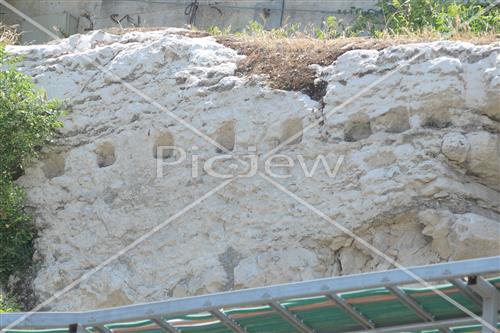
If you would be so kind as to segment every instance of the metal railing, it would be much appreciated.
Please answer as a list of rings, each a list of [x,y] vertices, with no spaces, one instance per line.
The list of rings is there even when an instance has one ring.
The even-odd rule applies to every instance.
[[[28,315],[24,313],[10,313],[0,314],[0,328],[6,328],[16,322],[15,329],[41,329],[70,327],[70,333],[81,333],[88,332],[87,328],[91,327],[105,333],[112,331],[104,326],[113,323],[119,323],[150,319],[166,332],[178,332],[177,328],[161,318],[170,316],[209,312],[233,332],[246,332],[244,328],[221,310],[231,308],[260,305],[268,305],[300,332],[313,333],[313,329],[309,327],[282,305],[283,300],[320,296],[326,296],[335,302],[365,329],[352,332],[398,332],[428,329],[439,329],[443,332],[450,332],[449,328],[464,325],[477,324],[477,320],[467,316],[450,320],[437,320],[423,309],[398,287],[402,285],[415,283],[415,275],[428,282],[446,280],[455,286],[465,296],[482,306],[482,319],[495,328],[497,324],[500,292],[482,276],[494,274],[500,275],[500,256],[489,257],[415,267],[406,270],[396,269],[385,271],[319,279],[315,280],[197,296],[93,311],[56,313],[52,312],[39,312]],[[390,327],[376,327],[370,320],[359,313],[346,302],[339,300],[339,293],[380,287],[386,288],[425,321]],[[497,332],[485,327],[482,332]],[[468,277],[467,282],[460,278]]]

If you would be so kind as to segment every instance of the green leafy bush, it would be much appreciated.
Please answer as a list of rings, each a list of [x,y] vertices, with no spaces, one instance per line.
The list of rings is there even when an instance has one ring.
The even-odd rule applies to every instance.
[[[206,29],[206,30],[208,33],[214,36],[226,35],[230,33],[231,31],[231,26],[228,26],[221,29],[220,27],[216,26],[211,26]]]
[[[382,11],[383,17],[383,28],[394,34],[413,32],[419,32],[424,30],[428,30],[442,33],[459,32],[464,32],[464,31],[476,33],[489,32],[500,32],[500,4],[489,8],[489,3],[474,0],[465,2],[459,2],[447,0],[380,0],[378,5]]]
[[[354,19],[333,34],[325,32],[332,31],[331,24],[325,24],[325,28],[316,32],[316,36],[322,39],[327,38],[333,38],[342,35],[348,36],[369,35],[377,37],[385,33],[390,35],[411,34],[418,34],[424,32],[438,33],[439,34],[468,32],[478,34],[491,32],[496,33],[500,32],[500,3],[490,8],[488,3],[474,0],[460,3],[450,0],[380,0],[377,4],[378,10],[364,10],[357,8],[352,8],[350,13],[354,16]],[[334,16],[332,22],[336,22]]]
[[[327,16],[321,26],[299,29],[299,25],[295,24],[269,30],[256,21],[251,21],[242,33],[237,33],[238,35],[260,37],[301,37],[309,35],[322,40],[331,39],[343,36],[349,37],[356,36],[372,36],[376,37],[396,35],[416,35],[429,33],[439,36],[452,33],[471,33],[475,35],[480,35],[484,33],[500,33],[500,3],[491,7],[491,2],[476,0],[464,1],[446,0],[378,0],[377,9],[366,10],[354,7],[342,13],[352,15],[351,21],[345,21],[334,16]],[[230,27],[223,30],[216,27],[208,29],[213,35],[230,34]]]
[[[254,20],[252,22],[251,20],[245,29],[244,28],[243,34],[253,36],[261,36],[265,34],[266,32],[263,25],[258,22]]]
[[[339,36],[339,23],[336,18],[335,16],[327,16],[323,23],[323,27],[322,29],[318,28],[315,29],[314,34],[315,32],[315,37],[322,40],[334,38]]]
[[[20,310],[18,306],[15,302],[15,301],[10,298],[8,298],[0,293],[0,313],[11,312],[18,311]]]
[[[23,174],[23,170],[61,124],[57,119],[61,114],[61,103],[55,100],[48,100],[44,92],[36,88],[30,77],[17,71],[14,66],[17,59],[10,57],[5,51],[4,47],[0,44],[0,242],[1,246],[0,257],[0,283],[5,283],[11,274],[24,270],[30,265],[33,252],[32,243],[35,235],[35,231],[31,218],[24,210],[25,202],[25,192],[13,182],[17,178]]]
[[[30,77],[17,71],[13,65],[16,59],[9,58],[4,49],[0,47],[0,64],[2,68],[0,74],[0,174],[4,177],[15,177],[21,174],[24,166],[35,156],[37,151],[47,140],[56,128],[60,127],[61,123],[57,120],[60,115],[60,102],[56,100],[48,100],[44,92],[36,88]]]
[[[0,281],[5,282],[10,275],[16,271],[21,271],[27,268],[31,262],[32,250],[32,242],[35,231],[30,216],[24,212],[25,195],[23,189],[13,183],[12,180],[5,177],[0,177],[0,242],[2,245],[2,250],[0,253]]]

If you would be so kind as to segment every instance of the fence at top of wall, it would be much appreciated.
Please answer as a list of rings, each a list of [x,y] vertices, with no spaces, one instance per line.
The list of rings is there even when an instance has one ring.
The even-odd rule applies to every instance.
[[[250,21],[256,21],[260,23],[267,29],[298,23],[303,27],[312,26],[321,26],[326,17],[333,15],[347,22],[353,18],[355,8],[374,9],[378,0],[222,0],[112,0],[80,1],[18,0],[7,0],[14,6],[57,34],[62,37],[76,33],[83,33],[90,30],[114,27],[185,27],[190,25],[202,28],[207,28],[212,26],[229,27],[236,31],[241,30],[247,26]],[[6,24],[18,24],[24,32],[22,43],[41,43],[49,41],[49,37],[15,14],[0,6],[0,21]]]

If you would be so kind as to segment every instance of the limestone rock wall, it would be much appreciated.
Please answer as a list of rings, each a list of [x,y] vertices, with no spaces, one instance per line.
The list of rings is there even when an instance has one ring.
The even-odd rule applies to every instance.
[[[263,78],[253,77],[241,78],[234,75],[238,54],[208,38],[186,38],[171,30],[129,33],[119,36],[99,32],[74,36],[52,45],[9,47],[9,51],[26,56],[20,67],[52,96],[67,99],[72,111],[65,118],[61,135],[18,182],[26,187],[40,233],[35,249],[40,268],[33,282],[34,297],[44,300],[212,190],[224,181],[197,167],[198,177],[193,177],[193,155],[200,165],[222,152],[178,121],[182,120],[241,157],[254,150],[261,157],[299,130],[304,132],[279,151],[295,161],[289,177],[272,179],[404,266],[499,254],[500,178],[500,46],[479,46],[458,42],[441,42],[396,46],[381,51],[363,50],[346,52],[329,67],[317,67],[319,79],[328,83],[323,105],[298,92],[275,91],[267,87]],[[119,257],[49,305],[52,310],[83,310],[226,290],[390,268],[387,262],[263,178],[257,175],[235,179]],[[310,169],[321,154],[332,168],[342,158],[337,174],[331,177],[320,162],[312,178],[304,174],[299,159]],[[181,150],[156,151],[158,145],[182,147],[186,152],[185,162],[158,169],[158,162],[170,163],[183,157]],[[216,166],[221,173],[242,172],[232,160],[223,160]],[[115,75],[103,73],[90,59]],[[131,92],[119,79],[143,94]],[[405,66],[406,61],[422,51],[421,55]],[[285,167],[274,173],[286,176]]]

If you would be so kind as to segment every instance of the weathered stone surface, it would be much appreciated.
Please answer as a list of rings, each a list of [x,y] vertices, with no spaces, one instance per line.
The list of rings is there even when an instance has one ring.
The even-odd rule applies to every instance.
[[[389,268],[388,262],[341,231],[340,224],[404,266],[498,254],[500,200],[498,135],[500,128],[496,106],[499,93],[499,47],[455,42],[442,42],[396,46],[381,51],[365,50],[348,52],[318,74],[329,83],[323,106],[300,93],[271,90],[259,79],[234,77],[238,54],[208,38],[187,38],[168,30],[111,35],[101,32],[72,37],[52,45],[9,47],[10,52],[27,55],[21,67],[53,96],[67,99],[73,111],[65,118],[61,136],[18,182],[26,187],[40,233],[36,246],[40,267],[33,283],[35,296],[43,300],[161,224],[161,228],[49,306],[58,310],[81,310],[225,290]],[[235,154],[244,155],[255,149],[260,156],[292,137],[295,130],[302,133],[280,150],[273,172],[282,177],[273,179],[332,219],[327,221],[258,175],[236,179],[181,216],[170,221],[169,218],[223,182],[201,168],[202,163],[224,153],[204,139],[210,138]],[[236,160],[220,160],[214,169],[226,174],[243,173]],[[157,145],[174,145],[186,150],[185,161],[172,165],[185,155],[178,148],[158,153]],[[336,176],[330,176],[317,156],[323,156],[331,169],[341,160]],[[114,73],[104,75],[87,57]],[[132,93],[119,79],[144,94]],[[409,64],[401,65],[419,52],[423,53]],[[187,128],[187,124],[200,131],[205,138]],[[325,116],[318,126],[310,125]]]
[[[442,153],[449,159],[461,163],[465,161],[467,157],[467,154],[470,148],[470,144],[465,136],[460,133],[451,132],[447,134],[443,137],[442,148]]]

